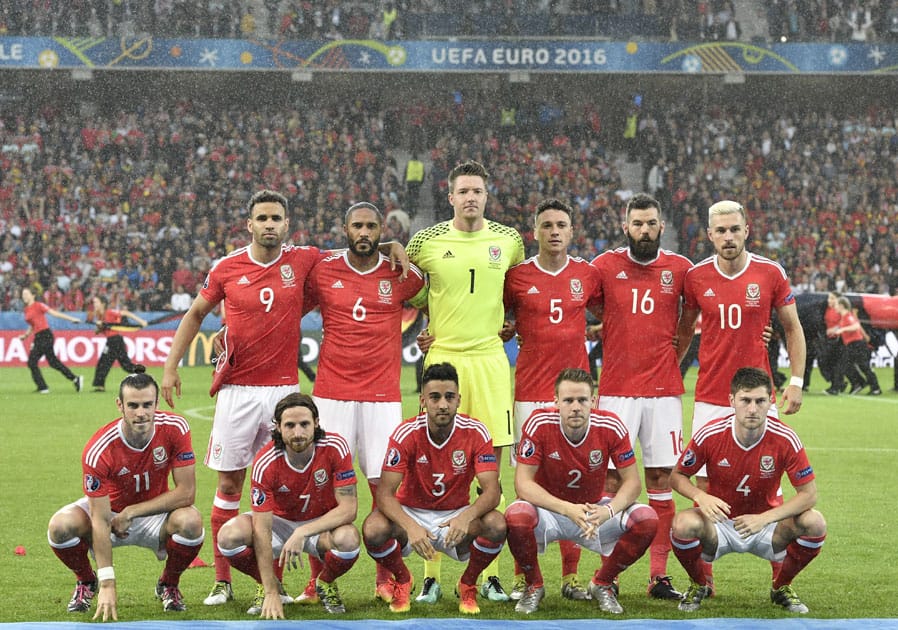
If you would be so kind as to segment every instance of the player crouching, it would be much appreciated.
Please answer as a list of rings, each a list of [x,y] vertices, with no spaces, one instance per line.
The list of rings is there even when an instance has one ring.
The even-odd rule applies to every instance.
[[[458,373],[449,362],[430,365],[423,373],[421,400],[424,413],[400,425],[391,436],[377,492],[376,508],[363,523],[363,536],[368,553],[393,576],[394,587],[390,610],[397,613],[409,611],[412,577],[402,557],[413,550],[427,561],[438,551],[467,564],[458,584],[461,614],[479,614],[476,579],[502,549],[506,532],[504,517],[495,509],[500,499],[499,474],[490,434],[480,421],[457,413],[460,401]],[[470,504],[471,484],[475,478],[483,492]]]
[[[332,614],[344,613],[345,609],[335,580],[349,570],[357,560],[360,548],[360,534],[353,524],[357,514],[356,479],[348,443],[338,434],[326,432],[319,426],[318,408],[310,396],[292,392],[276,404],[271,441],[257,454],[252,467],[251,511],[232,518],[219,530],[218,547],[233,567],[250,576],[259,584],[256,596],[247,613],[273,619],[284,618],[283,604],[294,601],[284,592],[280,579],[284,568],[302,567],[302,554],[306,553],[322,561],[323,568],[316,581],[317,594],[326,611]]]
[[[86,612],[96,595],[97,606],[94,618],[117,620],[117,596],[112,548],[126,545],[147,547],[166,563],[155,590],[156,597],[162,600],[164,611],[185,611],[186,607],[179,589],[180,576],[196,557],[204,540],[202,517],[193,505],[195,497],[195,460],[188,423],[181,416],[157,410],[159,388],[154,379],[141,367],[121,382],[116,403],[122,415],[96,432],[86,445],[82,455],[83,483],[86,496],[56,512],[48,525],[48,541],[55,554],[76,576],[78,582],[68,607],[68,612]],[[94,573],[88,555],[89,550],[93,552],[98,568]],[[174,488],[169,489],[168,476],[173,478]]]
[[[677,513],[670,531],[674,552],[693,582],[679,605],[680,611],[692,612],[699,609],[703,600],[713,592],[707,577],[707,564],[729,553],[748,553],[783,564],[773,579],[770,600],[789,612],[804,614],[809,611],[790,586],[794,577],[820,553],[826,534],[826,524],[822,515],[813,508],[817,499],[815,477],[801,441],[792,429],[767,413],[771,405],[772,383],[766,371],[755,368],[740,368],[732,379],[729,400],[735,412],[706,425],[693,436],[671,477],[671,487],[697,506]],[[709,491],[702,492],[689,478],[707,464]],[[784,502],[778,492],[785,473],[797,493]]]
[[[613,414],[595,409],[594,383],[589,373],[579,368],[566,368],[559,373],[555,385],[555,408],[536,410],[523,425],[521,441],[518,446],[514,485],[519,499],[508,507],[505,514],[509,548],[524,573],[527,587],[515,608],[516,612],[529,614],[537,611],[545,592],[537,555],[552,541],[568,540],[602,555],[602,564],[589,584],[588,591],[602,611],[614,614],[624,613],[615,593],[615,581],[619,574],[643,555],[653,540],[659,519],[650,506],[634,503],[642,488],[626,426]],[[622,484],[611,502],[601,502],[609,462],[615,463]]]

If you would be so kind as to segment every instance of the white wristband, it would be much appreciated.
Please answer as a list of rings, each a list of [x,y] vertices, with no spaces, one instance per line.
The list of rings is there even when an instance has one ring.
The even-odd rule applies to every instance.
[[[97,576],[99,582],[115,580],[114,568],[111,566],[99,568],[96,572]]]
[[[791,376],[789,384],[792,386],[796,386],[803,389],[804,382],[804,378],[796,376]]]

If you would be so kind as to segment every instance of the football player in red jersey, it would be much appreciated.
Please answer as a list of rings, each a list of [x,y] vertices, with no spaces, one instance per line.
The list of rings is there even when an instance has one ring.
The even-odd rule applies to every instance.
[[[228,324],[220,342],[223,349],[217,360],[210,395],[218,394],[205,464],[218,472],[218,486],[211,514],[216,579],[205,605],[221,605],[233,598],[230,580],[230,564],[220,555],[216,535],[223,524],[238,514],[246,470],[261,447],[267,443],[275,405],[286,395],[299,391],[297,364],[301,336],[300,317],[304,311],[304,285],[310,270],[326,255],[317,248],[283,245],[289,226],[287,199],[272,190],[260,190],[252,196],[247,205],[246,229],[253,236],[250,245],[236,250],[222,259],[211,269],[199,294],[182,320],[174,336],[162,378],[162,397],[173,408],[175,394],[180,397],[181,383],[177,368],[206,315],[220,302],[224,303]],[[385,243],[383,247],[395,258],[402,252],[404,269],[408,260],[399,244]]]
[[[773,386],[770,375],[761,368],[748,367],[738,369],[733,377],[729,399],[733,412],[706,425],[693,436],[671,477],[672,488],[697,506],[679,512],[674,519],[671,535],[675,554],[691,578],[691,585],[679,607],[684,612],[696,611],[711,592],[705,565],[728,553],[749,553],[782,564],[773,578],[770,600],[790,612],[803,614],[809,612],[791,587],[792,579],[820,553],[826,534],[826,524],[822,514],[813,508],[817,499],[815,477],[801,441],[792,429],[770,415]],[[779,494],[781,479],[785,473],[797,493],[784,502]],[[707,467],[708,490],[701,489],[689,479],[703,466]]]
[[[568,255],[568,249],[573,236],[572,208],[557,198],[547,198],[537,205],[534,220],[534,232],[538,245],[538,254],[509,269],[505,279],[504,296],[507,315],[513,323],[503,327],[502,338],[507,341],[516,331],[519,348],[514,375],[514,401],[515,443],[520,441],[521,427],[534,410],[553,406],[555,378],[564,367],[589,368],[585,344],[586,310],[591,307],[598,282],[598,272],[586,260]],[[580,584],[577,572],[581,549],[571,541],[563,540],[559,542],[562,559],[562,596],[575,600],[589,599],[588,591]],[[514,585],[509,597],[517,601],[523,596],[526,583],[523,573],[516,566]]]
[[[122,381],[116,401],[121,417],[104,426],[88,442],[82,454],[83,483],[86,496],[62,508],[51,518],[48,528],[48,541],[56,556],[75,573],[78,582],[68,607],[68,612],[86,612],[95,596],[98,600],[94,618],[117,620],[116,580],[113,565],[112,547],[132,545],[148,548],[167,563],[156,586],[156,597],[162,600],[164,611],[186,611],[179,587],[180,576],[197,555],[204,539],[202,516],[193,505],[195,497],[195,460],[188,423],[181,416],[157,410],[159,385],[142,368]],[[88,552],[94,555],[98,569],[93,571]],[[169,489],[169,475],[175,486]]]
[[[598,299],[605,313],[602,329],[603,361],[598,390],[600,408],[614,413],[624,422],[634,443],[638,440],[642,449],[645,482],[649,503],[658,515],[659,523],[657,535],[650,548],[648,595],[655,598],[679,600],[682,594],[675,589],[667,572],[667,562],[670,551],[668,531],[676,509],[668,478],[682,448],[682,396],[684,389],[674,344],[682,302],[684,279],[692,264],[687,258],[660,248],[664,227],[659,202],[649,195],[637,194],[628,201],[623,230],[628,240],[628,246],[605,252],[591,262],[599,274]],[[614,468],[609,471],[606,490],[611,497],[619,484]],[[653,344],[645,344],[646,339],[658,340]]]
[[[438,551],[454,559],[468,562],[458,586],[461,599],[459,609],[463,614],[478,614],[476,578],[502,549],[506,532],[504,516],[495,509],[499,502],[500,494],[497,460],[489,433],[480,421],[457,413],[460,400],[457,371],[450,363],[428,365],[423,374],[421,404],[425,412],[399,426],[391,437],[377,491],[377,509],[366,518],[363,527],[363,536],[368,553],[396,578],[390,610],[397,613],[409,611],[412,577],[402,557],[414,551],[427,561]],[[476,479],[482,491],[474,502],[470,502],[471,483]]]
[[[382,233],[383,217],[377,206],[361,201],[346,210],[343,228],[349,249],[329,255],[314,267],[307,281],[307,307],[320,306],[324,331],[313,393],[325,429],[343,436],[354,454],[374,496],[389,438],[402,421],[402,403],[400,387],[402,360],[402,317],[404,303],[423,290],[425,278],[417,267],[411,266],[406,281],[399,282],[400,271],[391,269],[390,260],[378,250]],[[389,575],[377,564],[375,595],[389,603],[393,586]],[[305,592],[313,595],[318,566],[313,559],[310,583]],[[369,361],[358,361],[360,347],[364,349]],[[304,602],[310,599],[300,595],[298,601]]]
[[[302,566],[302,554],[306,553],[322,562],[322,570],[316,578],[317,595],[329,614],[346,612],[335,580],[351,568],[359,556],[360,534],[353,524],[357,514],[356,478],[349,446],[340,435],[324,431],[319,424],[319,412],[313,400],[305,394],[293,393],[278,402],[275,408],[271,442],[258,453],[252,467],[252,511],[232,518],[219,531],[219,548],[232,566],[254,578],[260,586],[248,613],[274,619],[283,618],[283,588],[274,571],[273,561],[282,567]]]
[[[611,614],[621,614],[623,609],[617,600],[614,583],[620,572],[644,555],[656,532],[659,519],[652,508],[635,502],[641,490],[634,452],[626,426],[613,414],[595,409],[594,383],[588,371],[570,367],[560,372],[555,383],[555,408],[536,410],[524,425],[517,453],[515,484],[518,498],[505,512],[509,547],[525,574],[526,589],[515,610],[528,614],[536,611],[544,595],[544,587],[537,556],[553,540],[571,540],[603,556],[601,565],[590,582],[588,590],[600,609]],[[607,465],[614,462],[621,479],[619,491],[611,501],[602,501]]]

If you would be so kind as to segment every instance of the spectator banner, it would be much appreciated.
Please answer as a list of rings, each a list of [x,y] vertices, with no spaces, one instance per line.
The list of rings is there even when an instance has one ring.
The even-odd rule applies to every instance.
[[[488,72],[566,72],[712,74],[756,73],[761,74],[893,74],[898,72],[898,45],[886,43],[806,43],[760,44],[738,41],[702,42],[633,42],[524,40],[494,41],[391,41],[367,40],[299,41],[295,40],[267,41],[223,39],[180,39],[81,37],[0,37],[0,68],[49,68],[229,70],[371,71],[433,72],[446,71]]]

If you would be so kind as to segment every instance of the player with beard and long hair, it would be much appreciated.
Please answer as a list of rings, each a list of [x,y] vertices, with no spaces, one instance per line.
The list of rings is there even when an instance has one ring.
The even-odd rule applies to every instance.
[[[634,443],[638,439],[642,447],[646,489],[650,505],[659,516],[658,530],[650,548],[650,566],[649,597],[680,600],[681,595],[672,585],[666,568],[670,545],[668,533],[675,511],[669,477],[682,448],[682,396],[684,389],[674,344],[686,273],[692,266],[688,258],[660,248],[664,227],[659,202],[647,194],[636,194],[629,200],[622,228],[628,239],[629,246],[606,252],[592,261],[600,275],[598,298],[604,309],[602,338],[603,364],[599,385],[599,407],[614,413],[623,421]],[[606,492],[613,497],[620,483],[616,470],[609,469]]]
[[[306,553],[322,562],[322,569],[316,580],[318,598],[328,613],[339,614],[345,611],[335,580],[351,568],[357,560],[360,548],[360,535],[353,523],[357,515],[356,479],[349,446],[340,435],[325,431],[320,427],[318,408],[307,394],[291,393],[278,402],[275,408],[271,440],[256,456],[252,469],[252,510],[228,521],[219,532],[218,543],[220,550],[232,566],[254,578],[260,586],[248,613],[267,618],[284,618],[282,594],[283,588],[274,570],[274,562],[281,567],[294,568],[302,563],[302,554]]]

